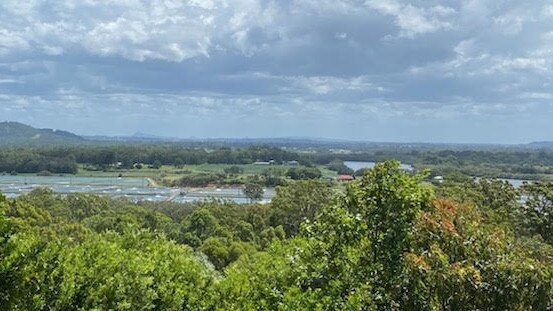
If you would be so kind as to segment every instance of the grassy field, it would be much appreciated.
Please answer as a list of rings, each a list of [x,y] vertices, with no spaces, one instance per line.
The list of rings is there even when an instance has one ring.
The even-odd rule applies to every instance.
[[[181,169],[177,169],[174,171],[189,171],[201,173],[214,173],[223,172],[225,168],[232,166],[236,166],[243,169],[243,175],[261,175],[265,170],[269,169],[273,169],[280,170],[284,173],[289,169],[298,166],[280,165],[265,165],[251,164],[239,165],[217,164],[203,164],[199,165],[189,165],[185,166]],[[333,178],[336,176],[336,172],[329,170],[324,166],[316,166],[322,173],[324,177],[328,177]]]
[[[158,181],[165,180],[171,181],[179,178],[186,174],[209,174],[224,173],[224,169],[232,166],[236,166],[242,169],[242,173],[236,175],[235,178],[239,180],[245,180],[249,177],[261,174],[268,169],[278,170],[284,175],[288,169],[295,167],[287,165],[266,165],[250,164],[240,165],[218,164],[202,164],[198,165],[187,165],[178,168],[174,166],[163,166],[159,169],[149,168],[145,167],[141,169],[119,169],[113,168],[106,171],[94,171],[86,170],[84,165],[79,166],[79,170],[76,176],[97,177],[116,177],[120,174],[125,177],[134,177],[151,178]],[[334,179],[337,173],[330,170],[323,166],[317,166],[325,179]]]
[[[165,166],[159,169],[148,168],[136,169],[115,169],[115,168],[104,171],[92,171],[86,170],[84,165],[79,165],[78,173],[74,176],[93,177],[116,177],[121,174],[126,177],[146,177],[155,178],[161,175],[166,174],[175,174],[177,168],[170,166]]]

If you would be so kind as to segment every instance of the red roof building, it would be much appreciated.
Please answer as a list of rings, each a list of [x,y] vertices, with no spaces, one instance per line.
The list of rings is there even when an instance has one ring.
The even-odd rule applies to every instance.
[[[336,178],[338,181],[345,182],[351,181],[355,179],[354,176],[350,175],[338,175]]]

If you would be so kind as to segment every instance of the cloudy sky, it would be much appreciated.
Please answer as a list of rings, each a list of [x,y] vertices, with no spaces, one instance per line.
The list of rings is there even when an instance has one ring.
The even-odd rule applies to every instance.
[[[15,120],[36,126],[70,130],[79,134],[128,135],[138,131],[171,137],[271,137],[302,136],[402,142],[483,142],[514,143],[553,139],[553,1],[458,0],[454,1],[338,0],[1,0],[0,5],[0,120]]]

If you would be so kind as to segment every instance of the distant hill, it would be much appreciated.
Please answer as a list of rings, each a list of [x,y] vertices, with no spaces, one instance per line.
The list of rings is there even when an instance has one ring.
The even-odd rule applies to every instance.
[[[86,142],[85,139],[77,135],[66,131],[49,129],[39,129],[17,122],[0,122],[0,146],[38,146],[53,145],[74,144],[78,144]]]
[[[302,137],[247,138],[182,138],[158,136],[142,132],[137,132],[129,136],[80,136],[67,131],[50,129],[39,129],[17,122],[0,122],[0,146],[16,146],[35,147],[55,145],[102,145],[125,144],[131,145],[140,144],[172,144],[185,147],[196,148],[243,147],[255,145],[265,145],[282,148],[313,149],[331,150],[339,153],[347,151],[351,152],[383,149],[414,150],[518,150],[553,149],[553,141],[541,141],[518,145],[443,143],[405,143],[383,142],[360,141],[337,139]]]
[[[553,148],[553,141],[540,141],[538,142],[533,142],[528,145],[535,148]]]

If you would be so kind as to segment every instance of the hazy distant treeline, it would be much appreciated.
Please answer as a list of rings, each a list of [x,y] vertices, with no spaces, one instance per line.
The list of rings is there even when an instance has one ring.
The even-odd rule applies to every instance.
[[[314,155],[313,160],[318,164],[326,164],[336,159],[354,161],[371,161],[376,162],[394,159],[413,165],[417,169],[431,168],[433,175],[443,175],[455,171],[459,171],[473,176],[530,178],[534,175],[543,174],[553,174],[553,151],[545,150],[471,150],[458,151],[448,150],[437,151],[419,150],[401,150],[393,149],[386,151],[363,152],[344,154],[321,153]]]
[[[74,156],[60,151],[51,150],[47,152],[45,150],[23,149],[11,149],[9,150],[0,150],[0,172],[15,173],[38,173],[44,171],[55,173],[68,173],[73,174],[77,172],[78,167]]]
[[[180,166],[209,163],[218,164],[248,164],[258,161],[268,161],[273,160],[277,163],[295,160],[304,165],[325,165],[332,163],[339,165],[338,161],[381,161],[396,159],[412,165],[417,169],[430,168],[435,175],[443,175],[456,171],[475,176],[529,178],[534,178],[539,175],[553,174],[553,151],[539,150],[466,150],[462,151],[450,150],[435,151],[429,150],[403,150],[395,148],[388,150],[337,153],[328,151],[297,152],[270,146],[252,146],[241,148],[192,148],[169,144],[165,145],[137,145],[81,146],[26,149],[0,149],[0,172],[36,173],[42,171],[48,171],[54,173],[76,173],[78,164],[88,164],[100,169],[115,165],[124,168],[129,168],[138,163],[150,165],[155,164]]]
[[[285,161],[299,160],[300,156],[296,153],[273,147],[251,147],[240,149],[223,148],[214,150],[198,149],[193,149],[171,146],[103,146],[99,147],[77,147],[55,148],[25,149],[20,148],[0,150],[0,172],[36,173],[42,171],[48,171],[54,173],[76,173],[78,164],[86,164],[105,167],[117,164],[120,167],[129,168],[138,163],[147,164],[159,163],[163,165],[173,165],[177,166],[209,163],[220,164],[248,164],[257,161],[268,161],[273,160],[278,163]]]

